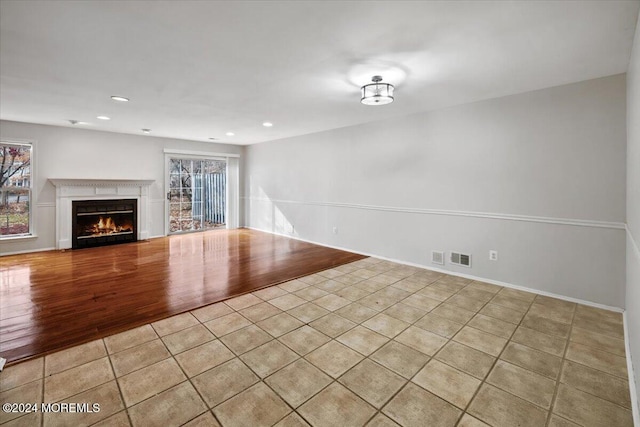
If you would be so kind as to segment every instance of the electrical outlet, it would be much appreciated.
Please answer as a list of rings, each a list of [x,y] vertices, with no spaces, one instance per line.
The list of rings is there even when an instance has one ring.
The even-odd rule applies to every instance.
[[[495,250],[490,250],[489,253],[489,260],[493,261],[497,261],[498,259],[498,252]]]
[[[338,229],[337,227],[333,227],[333,234],[338,234]]]

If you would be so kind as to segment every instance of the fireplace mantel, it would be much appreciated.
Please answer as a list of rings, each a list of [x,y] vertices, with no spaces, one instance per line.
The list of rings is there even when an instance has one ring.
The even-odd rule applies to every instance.
[[[150,226],[149,203],[149,187],[156,181],[152,180],[124,179],[86,179],[52,178],[48,180],[56,187],[56,248],[61,249],[71,248],[72,244],[71,238],[72,228],[72,200],[86,200],[134,198],[138,200],[137,220],[138,228],[138,240],[148,239]]]
[[[150,186],[155,180],[111,179],[48,179],[56,187],[111,187],[115,186],[140,187]]]

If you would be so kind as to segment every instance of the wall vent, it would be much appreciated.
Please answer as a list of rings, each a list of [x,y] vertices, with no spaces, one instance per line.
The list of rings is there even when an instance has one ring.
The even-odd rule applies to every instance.
[[[444,252],[438,251],[432,251],[431,255],[432,255],[431,261],[435,264],[444,265],[444,256],[445,256]]]
[[[451,252],[450,257],[450,261],[452,264],[459,265],[467,267],[471,267],[471,256],[472,255],[455,252]]]

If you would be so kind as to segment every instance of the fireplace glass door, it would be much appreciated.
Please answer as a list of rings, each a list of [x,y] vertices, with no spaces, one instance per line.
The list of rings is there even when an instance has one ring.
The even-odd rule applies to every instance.
[[[169,158],[169,191],[167,195],[169,203],[169,233],[176,233],[206,230],[226,227],[227,175],[227,164],[226,160],[206,159]]]
[[[86,200],[72,201],[72,249],[78,249],[137,241],[137,199],[126,199],[114,200],[109,199],[105,200]]]

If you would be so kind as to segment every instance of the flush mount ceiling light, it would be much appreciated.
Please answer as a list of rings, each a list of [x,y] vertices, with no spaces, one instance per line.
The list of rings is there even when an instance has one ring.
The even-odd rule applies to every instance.
[[[151,131],[151,129],[148,129],[144,128],[140,130],[145,134],[149,134]]]
[[[98,116],[95,118],[102,120],[111,120],[110,117],[102,115]]]
[[[85,122],[76,120],[68,120],[70,124],[75,125],[86,125],[89,123]]]
[[[226,135],[227,136],[231,137],[236,135],[234,134],[236,133],[231,132],[227,132]]]
[[[394,91],[394,86],[387,83],[382,83],[382,76],[372,76],[372,83],[366,85],[361,88],[362,96],[361,103],[365,105],[383,105],[391,103],[394,101],[393,93]]]
[[[124,102],[128,102],[129,100],[128,98],[120,96],[114,96],[116,95],[112,96],[111,95],[111,99],[115,101]]]
[[[264,122],[261,124],[265,127],[272,127],[273,125],[273,123],[269,122]]]

